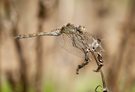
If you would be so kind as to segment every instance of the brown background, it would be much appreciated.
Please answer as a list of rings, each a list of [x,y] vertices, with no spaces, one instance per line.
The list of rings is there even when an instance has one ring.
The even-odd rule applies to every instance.
[[[79,76],[75,74],[76,67],[83,59],[71,54],[75,51],[67,51],[58,45],[55,37],[47,37],[26,39],[17,41],[14,38],[15,35],[20,34],[25,34],[38,32],[43,31],[48,32],[52,30],[60,27],[70,22],[76,25],[80,25],[85,26],[87,31],[93,34],[102,39],[103,47],[105,50],[104,54],[104,58],[105,62],[103,70],[104,70],[108,88],[113,92],[133,92],[133,87],[135,87],[135,69],[134,71],[135,63],[135,13],[135,0],[0,0],[0,74],[1,79],[0,82],[1,89],[4,83],[7,82],[11,85],[12,92],[28,92],[32,87],[33,91],[31,92],[44,92],[44,86],[48,83],[52,83],[55,91],[45,91],[48,92],[85,92],[89,90],[93,90],[100,82],[100,77],[95,73],[91,71],[96,68],[96,64],[92,61],[88,66],[81,70]]]

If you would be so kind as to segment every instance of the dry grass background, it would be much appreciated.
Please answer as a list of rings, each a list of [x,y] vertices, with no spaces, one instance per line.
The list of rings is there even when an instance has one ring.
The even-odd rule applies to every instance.
[[[53,37],[47,37],[27,39],[17,41],[12,37],[18,34],[24,34],[33,33],[41,31],[50,31],[61,26],[70,22],[76,25],[82,25],[86,27],[87,31],[103,39],[103,46],[105,50],[104,56],[105,62],[104,70],[107,83],[109,89],[113,92],[133,92],[133,88],[135,88],[135,73],[134,69],[135,65],[135,27],[135,0],[0,0],[0,76],[1,78],[0,82],[1,90],[3,84],[8,80],[12,92],[28,92],[32,90],[32,92],[44,92],[44,85],[47,85],[47,83],[52,83],[49,90],[46,89],[46,92],[85,92],[79,90],[83,86],[87,86],[87,90],[90,87],[89,82],[95,86],[98,84],[94,83],[101,79],[91,70],[96,68],[95,64],[92,62],[84,69],[82,69],[79,76],[75,75],[75,71],[77,66],[81,61],[82,59],[75,56],[71,54],[67,51],[61,50],[63,49],[57,43],[56,39]],[[96,81],[90,81],[94,79]]]

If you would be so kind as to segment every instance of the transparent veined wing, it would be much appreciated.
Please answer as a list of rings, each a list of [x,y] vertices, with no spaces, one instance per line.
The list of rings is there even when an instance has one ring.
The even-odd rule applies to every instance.
[[[56,42],[60,45],[61,48],[63,48],[70,53],[72,53],[72,54],[80,57],[84,56],[83,50],[85,49],[89,49],[88,48],[92,50],[96,50],[94,51],[99,52],[103,51],[103,49],[100,43],[102,42],[99,41],[90,34],[88,32],[84,32],[82,35],[70,34],[63,34],[59,36],[56,38]]]
[[[67,51],[68,52],[73,55],[80,57],[84,57],[84,53],[79,49],[74,46],[73,38],[74,36],[73,35],[63,34],[61,35],[56,37],[56,42],[55,40],[56,43],[59,47],[60,48]],[[81,47],[81,43],[79,46]],[[77,40],[76,42],[78,43]]]

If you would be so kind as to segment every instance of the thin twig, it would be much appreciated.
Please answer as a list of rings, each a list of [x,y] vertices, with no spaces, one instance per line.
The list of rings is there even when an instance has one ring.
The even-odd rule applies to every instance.
[[[102,69],[99,70],[102,80],[103,88],[103,92],[109,92],[107,89],[107,88],[104,75]],[[97,57],[96,57],[94,52],[91,52],[95,60],[97,65],[100,66],[100,63],[99,65],[98,61]],[[96,88],[97,90],[98,85]]]

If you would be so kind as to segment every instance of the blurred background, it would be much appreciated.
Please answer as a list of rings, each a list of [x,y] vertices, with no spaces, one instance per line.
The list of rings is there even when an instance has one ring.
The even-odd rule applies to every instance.
[[[87,32],[93,34],[102,39],[102,44],[105,51],[103,55],[104,61],[105,59],[103,70],[104,71],[108,89],[112,92],[135,92],[135,69],[134,71],[135,63],[135,0],[0,0],[0,92],[94,92],[95,87],[100,84],[102,86],[101,78],[99,74],[92,71],[97,67],[94,61],[81,70],[79,75],[75,75],[76,71],[77,65],[83,62],[83,58],[77,56],[71,53],[75,51],[68,51],[63,48],[59,45],[60,41],[56,41],[56,37],[46,37],[34,38],[19,40],[15,40],[14,37],[18,34],[25,34],[34,33],[42,31],[48,32],[52,30],[60,27],[69,23],[77,25],[81,25],[86,27]],[[97,89],[101,92],[101,88]]]

